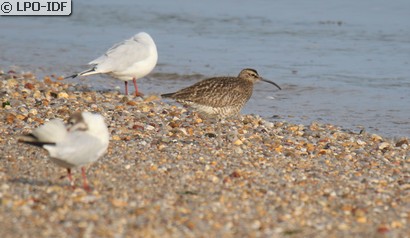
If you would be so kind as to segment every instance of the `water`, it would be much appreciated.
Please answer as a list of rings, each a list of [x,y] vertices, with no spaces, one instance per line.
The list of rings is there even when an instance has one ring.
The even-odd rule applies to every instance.
[[[86,68],[86,63],[102,54],[113,44],[127,38],[140,31],[146,31],[153,36],[159,50],[159,64],[148,78],[139,80],[139,87],[143,92],[160,93],[174,91],[206,77],[221,75],[237,75],[242,68],[251,67],[257,69],[260,75],[279,84],[284,89],[278,92],[274,86],[261,82],[257,84],[253,96],[244,109],[242,113],[256,113],[270,120],[284,120],[297,123],[308,124],[313,121],[335,124],[357,132],[363,129],[389,137],[410,136],[410,13],[410,0],[340,1],[316,0],[311,1],[229,0],[192,1],[186,0],[168,1],[164,0],[152,1],[114,1],[102,0],[73,1],[73,14],[69,17],[0,17],[0,68],[31,71],[41,76],[53,74],[68,75]],[[98,76],[92,76],[78,81],[100,89],[111,89],[117,86],[123,87],[123,83]]]

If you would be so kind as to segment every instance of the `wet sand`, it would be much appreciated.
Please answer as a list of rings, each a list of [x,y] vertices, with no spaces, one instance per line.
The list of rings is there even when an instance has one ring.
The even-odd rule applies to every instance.
[[[36,79],[35,74],[4,73],[0,75],[1,114],[0,161],[0,237],[7,237],[389,237],[410,237],[410,150],[408,137],[391,140],[375,134],[359,133],[327,124],[296,125],[285,121],[269,122],[256,115],[246,115],[214,124],[183,107],[164,103],[157,96],[148,94],[143,98],[124,97],[120,92],[96,92],[80,85],[69,84],[55,78]],[[88,167],[88,177],[92,190],[89,194],[82,189],[79,169],[74,170],[77,188],[73,190],[65,177],[66,171],[49,161],[44,150],[16,142],[16,135],[29,132],[51,118],[67,119],[71,112],[85,110],[100,113],[105,117],[111,133],[110,149],[103,158]]]

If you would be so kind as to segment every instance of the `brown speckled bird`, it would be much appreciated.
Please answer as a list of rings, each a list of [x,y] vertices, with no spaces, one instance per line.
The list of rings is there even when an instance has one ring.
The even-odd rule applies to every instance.
[[[224,118],[238,115],[241,109],[250,98],[253,92],[253,84],[259,80],[273,84],[279,89],[282,90],[276,83],[264,79],[259,76],[256,70],[248,68],[242,70],[237,77],[216,77],[203,80],[189,87],[185,88],[173,93],[164,94],[160,95],[165,98],[171,98],[184,105],[189,106],[210,117]]]

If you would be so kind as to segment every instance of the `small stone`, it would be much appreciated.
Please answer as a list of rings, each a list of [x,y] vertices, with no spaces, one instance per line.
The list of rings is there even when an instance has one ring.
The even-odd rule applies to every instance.
[[[155,127],[151,125],[146,125],[145,129],[149,131],[151,131],[155,129]]]
[[[306,146],[307,153],[308,152],[313,152],[315,149],[315,145],[310,143],[309,142]]]
[[[238,139],[232,143],[235,145],[241,145],[244,143],[239,139]]]
[[[15,117],[19,120],[23,120],[27,117],[25,115],[19,114]]]
[[[377,230],[378,233],[384,234],[388,232],[389,232],[389,228],[387,226],[383,225],[382,225],[378,227]]]
[[[402,145],[409,145],[409,140],[406,138],[402,138],[398,140],[395,145],[397,147],[402,147]]]
[[[367,143],[363,141],[359,139],[359,140],[356,141],[357,144],[362,146],[366,144]]]
[[[125,104],[132,106],[134,106],[138,105],[138,103],[134,101],[129,101]]]
[[[38,113],[37,109],[36,109],[32,108],[34,109],[30,109],[29,114],[33,115],[37,115]]]
[[[389,148],[390,146],[390,144],[386,142],[383,142],[378,145],[379,150],[383,150]]]
[[[221,180],[216,176],[212,176],[210,177],[212,182],[215,183],[217,183]]]
[[[125,201],[120,199],[112,199],[111,202],[113,206],[118,207],[126,207],[128,204],[129,203]]]
[[[24,88],[31,90],[35,88],[33,84],[29,83],[26,83],[24,86]]]
[[[45,76],[43,79],[44,83],[49,85],[53,83],[50,77],[49,76]]]
[[[254,230],[260,229],[261,225],[261,222],[259,220],[255,220],[251,225],[252,229],[256,229]]]
[[[229,176],[233,178],[237,178],[241,177],[241,173],[239,171],[236,171],[232,172]]]
[[[235,153],[239,154],[243,154],[243,150],[239,147],[235,147],[234,149]]]
[[[62,98],[66,99],[70,96],[65,92],[59,92],[57,96],[57,98]]]
[[[346,223],[342,223],[338,225],[338,228],[342,230],[348,230],[350,228]]]
[[[400,228],[404,225],[403,224],[401,221],[397,220],[391,222],[391,227],[394,228]]]
[[[36,90],[33,94],[33,98],[36,99],[40,99],[42,96],[41,92],[38,90]]]
[[[367,218],[364,216],[359,216],[361,217],[357,217],[356,219],[358,223],[366,223],[367,222]]]
[[[156,101],[160,99],[158,95],[150,95],[146,97],[142,100],[145,102],[149,102]]]
[[[378,141],[382,141],[384,139],[382,137],[376,134],[372,134],[371,137],[372,140],[378,142]]]

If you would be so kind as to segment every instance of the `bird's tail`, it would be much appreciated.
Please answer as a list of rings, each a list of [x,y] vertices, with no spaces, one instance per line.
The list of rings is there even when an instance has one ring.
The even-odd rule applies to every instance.
[[[57,119],[54,119],[39,127],[29,134],[20,136],[18,139],[19,142],[21,142],[37,146],[42,146],[46,144],[55,144],[60,141],[66,136],[67,132],[67,131],[64,124],[61,120]]]
[[[40,147],[43,147],[45,145],[54,145],[57,143],[53,142],[45,142],[39,141],[39,139],[32,134],[29,134],[25,135],[19,136],[18,141],[23,143],[32,145]]]
[[[93,74],[97,73],[96,72],[96,67],[92,67],[94,68],[88,69],[86,70],[76,74],[74,74],[70,76],[65,77],[64,79],[72,78],[76,78],[78,76],[85,76]]]

